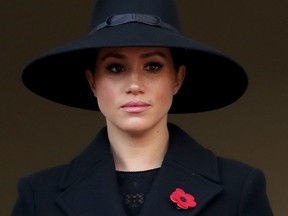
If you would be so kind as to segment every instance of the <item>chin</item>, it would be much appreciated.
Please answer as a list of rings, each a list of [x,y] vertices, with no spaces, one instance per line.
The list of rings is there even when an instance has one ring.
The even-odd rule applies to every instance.
[[[142,134],[152,129],[153,129],[161,124],[161,122],[165,123],[166,126],[167,122],[166,123],[165,119],[149,118],[131,118],[133,119],[128,119],[121,121],[121,125],[119,125],[121,129],[127,133],[136,134]]]

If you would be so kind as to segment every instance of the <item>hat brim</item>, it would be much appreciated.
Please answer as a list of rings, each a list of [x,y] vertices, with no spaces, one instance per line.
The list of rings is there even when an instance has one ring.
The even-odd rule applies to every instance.
[[[247,87],[248,81],[247,76],[243,68],[236,62],[220,52],[205,45],[172,31],[137,23],[131,23],[103,29],[97,32],[65,45],[44,54],[27,65],[24,69],[22,76],[23,81],[26,87],[37,94],[52,101],[69,106],[91,110],[99,110],[96,99],[90,89],[84,73],[87,65],[87,59],[93,50],[108,47],[132,47],[138,46],[178,48],[182,50],[180,56],[186,66],[186,77],[180,91],[174,97],[173,103],[169,113],[193,113],[214,110],[228,105],[234,102],[243,95]]]

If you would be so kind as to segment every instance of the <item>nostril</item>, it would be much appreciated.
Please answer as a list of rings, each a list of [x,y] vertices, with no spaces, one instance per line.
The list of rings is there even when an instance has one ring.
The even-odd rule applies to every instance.
[[[142,92],[142,91],[141,87],[137,84],[132,84],[129,86],[128,93],[137,94]]]

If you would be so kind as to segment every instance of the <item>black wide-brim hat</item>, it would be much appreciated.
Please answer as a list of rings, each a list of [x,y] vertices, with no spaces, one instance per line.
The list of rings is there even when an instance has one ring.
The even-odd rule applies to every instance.
[[[181,34],[176,5],[173,0],[98,0],[95,5],[89,35],[50,51],[35,59],[25,67],[22,76],[23,81],[26,87],[35,93],[52,101],[74,107],[92,110],[99,110],[96,99],[93,94],[86,79],[85,70],[96,49],[108,47],[135,47],[139,46],[152,47],[163,47],[178,48],[177,57],[186,67],[186,76],[183,85],[178,93],[174,97],[172,106],[169,113],[193,113],[214,110],[228,105],[234,102],[243,95],[247,87],[247,76],[243,68],[231,58],[212,48],[186,37]]]

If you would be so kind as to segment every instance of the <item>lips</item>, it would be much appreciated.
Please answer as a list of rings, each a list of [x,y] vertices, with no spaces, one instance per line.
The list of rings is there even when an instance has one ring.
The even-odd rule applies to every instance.
[[[136,102],[133,101],[129,102],[121,106],[121,109],[125,111],[125,112],[132,113],[138,113],[143,112],[147,110],[151,107],[151,105],[147,103],[141,101],[137,101],[137,102]]]

